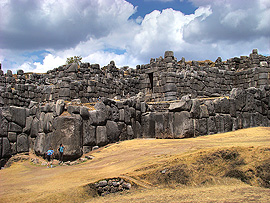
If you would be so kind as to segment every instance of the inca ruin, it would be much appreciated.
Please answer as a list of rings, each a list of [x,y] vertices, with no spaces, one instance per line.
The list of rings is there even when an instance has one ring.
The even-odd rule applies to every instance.
[[[20,69],[16,73],[0,71],[0,155],[2,168],[12,155],[23,152],[33,151],[38,155],[42,156],[51,146],[56,149],[61,142],[66,146],[65,159],[70,160],[77,159],[97,146],[101,147],[114,142],[138,138],[187,138],[232,131],[239,129],[260,126],[270,126],[270,56],[261,56],[255,48],[250,55],[231,58],[225,61],[219,58],[214,62],[208,61],[185,61],[185,57],[178,61],[172,51],[166,51],[164,57],[152,58],[149,64],[139,65],[135,69],[126,67],[117,68],[113,60],[106,67],[101,67],[97,64],[86,63],[65,65],[55,68],[43,74],[35,73],[25,73]]]

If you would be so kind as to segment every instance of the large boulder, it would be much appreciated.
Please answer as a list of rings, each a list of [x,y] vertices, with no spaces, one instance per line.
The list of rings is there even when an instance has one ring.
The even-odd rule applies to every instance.
[[[7,158],[9,158],[11,156],[11,152],[10,143],[8,139],[9,138],[4,137],[3,139],[2,137],[2,157]]]
[[[33,138],[37,137],[39,132],[39,120],[35,117],[33,120],[31,125],[30,136]]]
[[[20,107],[10,106],[9,110],[11,115],[11,121],[12,121],[21,126],[21,127],[25,127],[26,119],[26,109],[22,107]]]
[[[174,138],[184,138],[193,137],[194,135],[193,119],[191,119],[191,117],[190,113],[186,111],[181,111],[183,112],[178,112],[174,113],[173,126],[173,130]]]
[[[64,159],[67,160],[67,159],[71,160],[79,158],[82,154],[82,124],[81,119],[78,118],[80,117],[68,117],[70,116],[64,117],[61,116],[54,119],[54,125],[55,131],[51,134],[50,144],[53,148],[55,150],[58,148],[61,143],[65,146]]]
[[[96,141],[98,146],[103,146],[107,144],[108,144],[107,131],[107,130],[106,126],[97,126],[96,131]]]
[[[17,140],[17,151],[18,153],[22,152],[26,152],[30,150],[29,149],[28,138],[26,134],[22,133],[23,134],[18,135]]]
[[[231,99],[235,99],[236,110],[239,111],[241,111],[244,106],[245,106],[246,102],[246,91],[242,88],[233,88],[230,93],[230,97]]]
[[[120,140],[119,139],[120,131],[119,131],[117,123],[113,121],[107,121],[106,126],[107,136],[109,143],[115,142]]]
[[[34,151],[35,149],[36,154],[40,155],[44,155],[45,151],[49,149],[50,141],[48,139],[49,136],[48,135],[47,137],[45,133],[38,133],[38,134],[35,140],[34,147]]]
[[[96,144],[96,127],[92,125],[91,125],[89,120],[83,120],[83,145],[88,146],[95,146]]]
[[[54,121],[53,113],[46,113],[44,117],[43,126],[43,131],[46,133],[52,132],[53,130],[53,119]]]
[[[21,133],[23,130],[21,126],[13,122],[9,122],[9,123],[8,127],[9,125],[8,130],[10,132],[16,132]]]
[[[142,114],[141,122],[142,132],[142,137],[147,138],[155,138],[155,113],[151,112],[147,113]]]

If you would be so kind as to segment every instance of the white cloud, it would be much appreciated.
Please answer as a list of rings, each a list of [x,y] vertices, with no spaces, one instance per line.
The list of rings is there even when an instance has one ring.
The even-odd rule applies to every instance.
[[[106,65],[113,59],[118,67],[127,65],[134,67],[138,64],[148,63],[150,58],[162,56],[166,50],[172,50],[179,59],[183,56],[190,60],[216,59],[219,55],[225,60],[231,57],[243,55],[248,55],[253,48],[258,48],[260,53],[269,55],[270,17],[270,5],[268,0],[246,0],[244,4],[239,0],[189,0],[199,8],[193,14],[187,15],[169,8],[162,11],[154,11],[135,20],[128,20],[137,8],[122,0],[84,0],[80,1],[48,0],[36,1],[32,0],[18,1],[22,8],[16,7],[14,1],[1,1],[0,6],[0,17],[7,16],[0,23],[0,30],[5,38],[0,38],[0,59],[4,70],[11,69],[15,70],[21,68],[27,71],[45,72],[60,65],[64,64],[67,57],[78,55],[82,56],[84,62],[98,63],[102,66]],[[23,55],[26,49],[32,51],[41,49],[49,51],[42,62],[37,62],[36,58]]]
[[[35,70],[34,68],[33,72],[43,73],[47,71],[48,70],[52,70],[54,68],[62,65],[65,64],[66,61],[67,60],[58,56],[53,56],[52,54],[48,54],[44,59],[42,64],[39,62],[34,62]]]

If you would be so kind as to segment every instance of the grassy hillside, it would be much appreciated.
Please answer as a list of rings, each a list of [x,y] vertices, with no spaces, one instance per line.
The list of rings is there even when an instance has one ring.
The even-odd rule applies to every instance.
[[[0,171],[0,202],[128,202],[211,202],[215,201],[220,202],[268,202],[270,198],[269,182],[270,178],[270,128],[261,127],[240,130],[233,132],[187,139],[180,139],[176,140],[170,139],[137,139],[113,144],[89,153],[96,158],[74,166],[57,166],[53,168],[47,168],[41,165],[32,164],[29,160],[15,163],[10,167]],[[89,189],[88,184],[112,177],[121,177],[130,181],[133,185],[131,191],[107,195],[103,197],[93,197],[94,191]],[[31,153],[29,157],[35,157]]]

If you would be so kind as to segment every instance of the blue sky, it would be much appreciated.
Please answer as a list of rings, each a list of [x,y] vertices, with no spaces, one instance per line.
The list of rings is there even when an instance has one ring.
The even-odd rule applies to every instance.
[[[185,14],[192,14],[197,8],[190,2],[186,0],[181,1],[179,0],[166,1],[142,0],[126,0],[135,6],[137,6],[137,12],[133,14],[130,18],[135,19],[136,19],[140,16],[143,17],[147,14],[151,13],[153,10],[157,10],[161,11],[165,9],[172,8],[175,10],[180,11]]]
[[[84,62],[98,63],[102,66],[107,65],[111,60],[115,61],[117,67],[128,66],[135,68],[137,64],[144,64],[149,63],[150,58],[157,58],[164,55],[165,50],[172,50],[179,61],[183,56],[188,60],[202,60],[209,59],[214,61],[219,56],[224,60],[237,56],[248,55],[254,48],[258,49],[260,54],[269,55],[270,43],[270,0],[125,0],[38,0],[1,0],[0,5],[0,60],[4,73],[9,69],[16,73],[17,69],[22,69],[26,72],[44,72],[64,64],[67,57],[78,55],[82,56]]]

